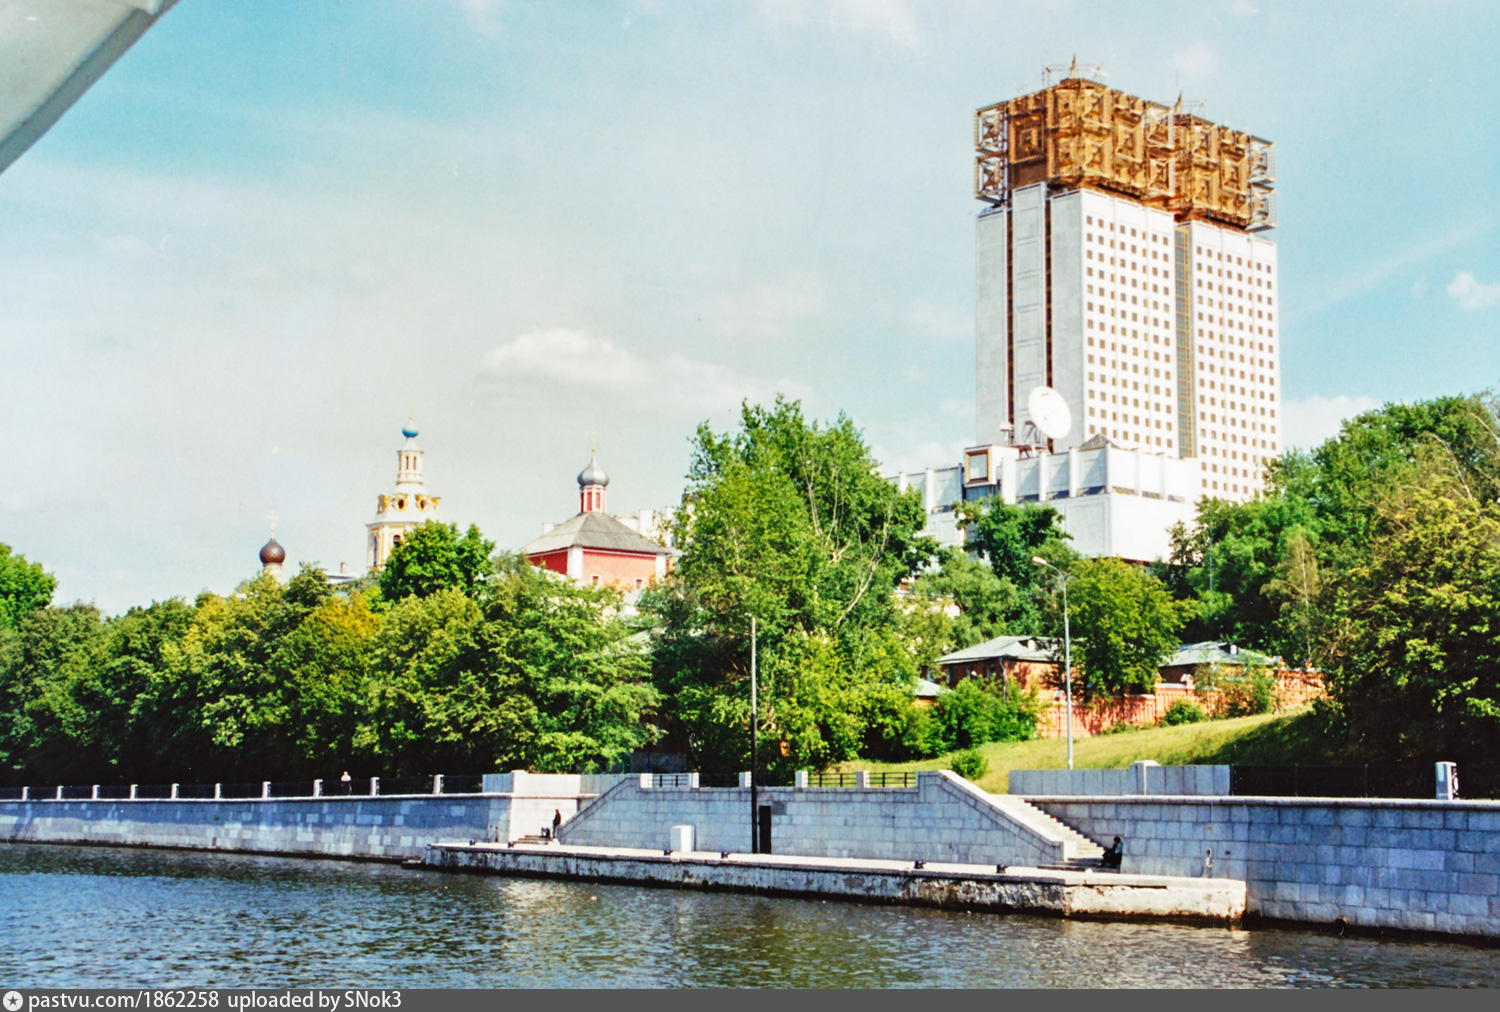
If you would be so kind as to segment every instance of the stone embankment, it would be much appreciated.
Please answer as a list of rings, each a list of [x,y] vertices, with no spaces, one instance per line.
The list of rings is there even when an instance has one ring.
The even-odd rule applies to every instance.
[[[155,847],[394,861],[422,858],[433,840],[452,837],[507,841],[542,832],[559,810],[568,819],[619,778],[612,776],[540,775],[516,772],[485,776],[482,793],[331,796],[272,798],[59,799],[61,788],[37,800],[0,800],[0,841]]]
[[[1454,799],[1452,764],[1439,763],[1434,772],[1434,792],[1448,795],[1442,800],[1244,796],[1230,794],[1229,767],[1164,767],[1144,761],[1127,770],[1011,771],[1012,791],[1028,791],[1028,802],[1094,839],[1124,838],[1124,872],[1168,876],[1222,877],[1246,882],[1247,918],[1327,924],[1358,929],[1418,931],[1486,939],[1500,938],[1500,801]]]
[[[1021,799],[987,794],[949,771],[918,772],[900,786],[869,786],[869,777],[846,786],[817,786],[802,773],[793,787],[758,789],[759,824],[769,831],[769,848],[763,840],[761,851],[815,857],[1041,866],[1095,860],[1103,851],[1096,843]],[[689,776],[663,777],[647,774],[624,779],[563,825],[560,841],[571,846],[659,849],[669,845],[672,826],[691,826],[698,850],[751,851],[750,793],[748,788],[700,789]]]
[[[1241,919],[1245,904],[1244,884],[1224,879],[1177,878],[1012,867],[1000,872],[995,866],[928,862],[919,869],[911,862],[794,856],[651,851],[639,849],[446,841],[429,847],[426,866],[452,871],[808,897],[999,912],[1020,911],[1074,918],[1141,920],[1146,919],[1229,923]]]

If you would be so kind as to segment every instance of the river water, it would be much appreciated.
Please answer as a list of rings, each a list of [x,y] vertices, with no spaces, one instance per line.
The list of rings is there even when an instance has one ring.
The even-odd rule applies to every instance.
[[[182,852],[0,843],[0,989],[51,987],[707,987],[1500,986],[1500,963],[1492,950],[1450,943],[1336,937],[1328,933],[1065,921],[1034,916],[956,913],[912,908],[408,871],[390,865]]]

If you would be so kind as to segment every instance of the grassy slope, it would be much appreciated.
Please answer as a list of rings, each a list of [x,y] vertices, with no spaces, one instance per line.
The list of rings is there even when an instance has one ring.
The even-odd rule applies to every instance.
[[[1075,739],[1075,768],[1123,768],[1138,760],[1152,759],[1164,765],[1228,763],[1323,763],[1340,761],[1337,745],[1319,735],[1309,707],[1279,713]],[[1057,769],[1066,767],[1066,742],[1060,738],[983,745],[980,750],[989,761],[989,771],[977,783],[984,790],[999,793],[1007,791],[1009,769]],[[863,760],[843,764],[835,769],[906,770],[949,769],[952,757],[947,756],[911,763],[884,764]]]

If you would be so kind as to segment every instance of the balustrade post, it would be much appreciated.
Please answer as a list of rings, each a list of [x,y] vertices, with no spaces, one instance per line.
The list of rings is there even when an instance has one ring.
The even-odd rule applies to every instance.
[[[138,785],[132,783],[129,787],[129,794],[128,796],[129,800],[136,800],[138,796]]]
[[[433,777],[432,795],[441,795],[443,786],[443,775],[438,774]]]
[[[794,788],[801,789],[809,788],[809,771],[804,770],[794,771]]]
[[[858,771],[856,774],[856,788],[868,788],[871,786],[870,781],[870,771]]]
[[[99,785],[95,784],[96,785],[92,785],[91,794],[91,800],[98,800],[99,796]]]
[[[179,793],[179,784],[175,783],[170,785],[169,798],[174,800],[178,799]]]
[[[214,784],[214,792],[213,796],[214,800],[222,800],[222,784],[217,782]]]
[[[371,777],[370,780],[369,796],[373,797],[379,794],[379,777]]]
[[[261,799],[269,799],[271,795],[270,791],[271,787],[271,781],[263,781],[262,786]]]
[[[321,797],[323,793],[323,780],[319,778],[313,781],[312,797]]]

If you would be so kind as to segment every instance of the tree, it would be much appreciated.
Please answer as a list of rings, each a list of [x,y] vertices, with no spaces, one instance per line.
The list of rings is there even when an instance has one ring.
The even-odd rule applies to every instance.
[[[645,718],[659,700],[649,680],[649,663],[632,631],[613,615],[622,602],[616,590],[580,586],[512,556],[500,558],[496,573],[476,602],[453,586],[423,597],[412,594],[390,609],[374,641],[370,662],[372,704],[356,743],[384,768],[412,776],[446,770],[491,771],[522,767],[545,772],[588,771],[613,766],[624,754],[653,740]]]
[[[1321,624],[1318,602],[1323,590],[1323,582],[1313,542],[1301,527],[1294,528],[1287,542],[1286,555],[1277,566],[1275,577],[1264,584],[1263,593],[1277,603],[1280,615],[1278,626],[1280,642],[1298,649],[1284,651],[1288,657],[1305,668],[1312,664],[1317,648],[1318,631]]]
[[[76,604],[62,608],[41,608],[26,613],[6,647],[0,667],[0,712],[8,718],[0,723],[0,763],[11,782],[25,783],[28,776],[42,775],[51,782],[71,781],[100,766],[105,749],[101,738],[110,729],[101,726],[88,705],[103,659],[104,629],[100,614],[92,605]]]
[[[1043,621],[1039,607],[1041,596],[1038,591],[1041,576],[1032,559],[1038,555],[1059,566],[1065,566],[1078,556],[1065,544],[1071,537],[1059,527],[1060,514],[1051,507],[1033,504],[1015,505],[993,498],[963,502],[956,505],[960,529],[967,532],[968,546],[988,562],[998,580],[1012,589],[1016,596],[1015,604],[1004,617],[1008,632],[1018,635],[1041,633]]]
[[[853,757],[864,737],[862,696],[872,685],[910,687],[917,671],[898,633],[894,588],[931,558],[936,547],[921,534],[926,518],[917,492],[901,492],[876,473],[875,464],[852,422],[844,416],[828,427],[805,421],[799,404],[778,398],[773,409],[743,405],[738,432],[721,436],[702,424],[696,437],[684,507],[678,514],[675,538],[682,553],[665,586],[642,600],[660,622],[654,655],[657,683],[669,701],[669,716],[684,733],[694,761],[703,769],[741,769],[747,763],[750,615],[758,619],[761,714],[769,765],[790,766]]]
[[[395,547],[380,573],[379,584],[383,598],[394,603],[412,595],[425,597],[445,589],[456,589],[472,598],[480,585],[493,574],[494,543],[484,539],[477,526],[471,525],[461,538],[456,525],[429,521],[410,530]]]
[[[904,625],[908,639],[914,643],[919,667],[925,669],[944,653],[968,647],[1006,633],[1010,628],[1010,617],[1016,613],[1020,603],[1020,593],[1009,579],[998,576],[990,565],[972,558],[961,549],[948,548],[941,551],[941,568],[923,574],[912,582],[910,603],[906,607]]]
[[[1147,572],[1116,559],[1091,559],[1076,562],[1071,566],[1068,599],[1072,644],[1072,661],[1083,677],[1074,679],[1074,694],[1088,700],[1100,695],[1150,691],[1155,684],[1161,663],[1175,651],[1186,608],[1171,598],[1163,584]],[[1057,659],[1062,660],[1062,611],[1059,598],[1054,613]]]
[[[24,616],[49,604],[56,587],[56,578],[45,572],[40,564],[28,562],[23,555],[13,552],[10,546],[0,543],[0,630],[15,628]]]
[[[1500,507],[1493,498],[1480,499],[1453,468],[1419,468],[1391,488],[1374,511],[1369,554],[1352,566],[1336,588],[1338,623],[1331,651],[1330,687],[1358,749],[1368,755],[1399,759],[1490,759],[1500,730]]]

